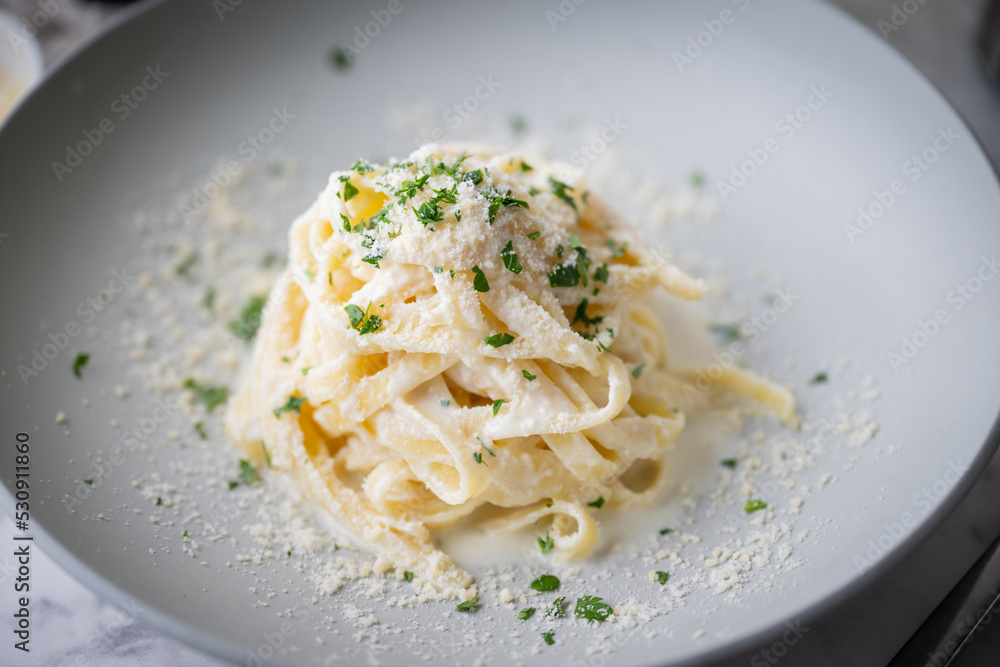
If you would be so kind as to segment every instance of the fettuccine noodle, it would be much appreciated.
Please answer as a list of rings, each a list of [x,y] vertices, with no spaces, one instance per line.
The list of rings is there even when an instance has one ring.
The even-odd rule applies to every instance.
[[[431,531],[450,526],[474,512],[488,531],[511,531],[537,523],[548,532],[556,558],[582,557],[593,550],[599,531],[590,502],[622,507],[646,505],[662,494],[669,481],[669,452],[686,421],[681,407],[686,377],[668,369],[666,338],[646,296],[656,285],[683,299],[699,299],[705,286],[644,246],[622,220],[562,165],[519,155],[426,146],[403,162],[378,167],[360,161],[349,170],[333,174],[326,190],[291,227],[288,268],[271,293],[257,337],[251,369],[227,415],[227,431],[245,455],[260,463],[267,454],[271,467],[289,476],[377,555],[438,590],[467,589],[472,578],[434,545]],[[788,420],[795,412],[789,393],[769,382],[729,368],[714,381],[722,387],[750,394]]]

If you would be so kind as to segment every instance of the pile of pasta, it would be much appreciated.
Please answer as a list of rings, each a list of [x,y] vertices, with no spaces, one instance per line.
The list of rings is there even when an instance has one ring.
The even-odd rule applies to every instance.
[[[670,481],[669,452],[684,425],[691,376],[668,369],[667,340],[647,295],[657,286],[683,299],[699,299],[705,286],[650,249],[567,166],[517,154],[503,154],[475,147],[429,145],[400,162],[378,167],[359,160],[351,169],[333,174],[325,191],[291,227],[288,268],[270,293],[255,343],[252,365],[226,415],[227,432],[245,456],[287,475],[382,560],[438,591],[467,591],[474,580],[435,545],[432,532],[469,518],[485,531],[512,531],[537,524],[556,558],[582,557],[593,550],[599,531],[594,505],[631,508],[659,498]],[[756,397],[787,419],[795,412],[790,394],[782,388],[736,369],[720,369],[712,383]]]

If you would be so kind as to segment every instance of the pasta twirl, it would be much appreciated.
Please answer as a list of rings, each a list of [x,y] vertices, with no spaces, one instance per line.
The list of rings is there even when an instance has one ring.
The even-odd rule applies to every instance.
[[[360,161],[349,170],[332,174],[328,187],[291,228],[289,266],[271,294],[256,341],[251,369],[227,415],[228,434],[247,456],[260,461],[265,443],[273,467],[294,480],[379,556],[441,590],[468,589],[472,578],[434,546],[430,531],[452,525],[477,510],[488,530],[507,531],[540,522],[549,529],[556,558],[582,557],[593,549],[599,530],[588,502],[625,507],[651,502],[669,481],[669,451],[685,423],[681,406],[686,376],[669,371],[665,337],[645,295],[658,286],[684,299],[699,299],[704,285],[645,248],[626,224],[560,164],[482,149],[426,146],[402,162],[379,167]],[[749,393],[788,417],[792,399],[767,382],[730,369],[716,385]]]

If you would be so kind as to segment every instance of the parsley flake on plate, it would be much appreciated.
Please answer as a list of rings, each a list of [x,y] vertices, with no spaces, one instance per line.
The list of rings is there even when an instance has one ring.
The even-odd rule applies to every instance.
[[[474,606],[478,604],[479,598],[477,597],[470,600],[460,603],[456,605],[456,610],[466,612],[472,610]]]
[[[604,622],[613,612],[613,608],[603,602],[602,598],[593,596],[585,596],[578,599],[574,611],[575,616],[591,621]]]
[[[745,513],[752,513],[766,508],[768,505],[766,502],[758,499],[751,499],[746,502],[744,509]]]
[[[75,358],[73,366],[73,373],[75,377],[79,379],[82,378],[81,371],[89,361],[90,357],[90,353],[80,353]]]
[[[208,412],[212,412],[215,407],[227,400],[228,396],[228,387],[224,386],[205,387],[200,385],[193,378],[187,378],[184,382],[184,387],[194,392],[198,399],[203,402]]]
[[[533,590],[545,592],[548,591],[554,591],[558,589],[560,585],[560,581],[555,575],[543,574],[531,582],[530,586]]]

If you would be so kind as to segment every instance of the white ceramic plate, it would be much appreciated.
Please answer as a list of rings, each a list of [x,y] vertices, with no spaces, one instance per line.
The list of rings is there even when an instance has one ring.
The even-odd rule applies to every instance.
[[[65,510],[92,456],[116,437],[108,420],[132,421],[155,410],[154,398],[138,392],[125,403],[97,394],[128,376],[125,363],[95,362],[82,383],[70,375],[73,352],[88,345],[75,339],[26,384],[17,370],[69,323],[85,324],[79,306],[109,284],[113,268],[142,269],[141,237],[125,233],[118,220],[140,206],[166,206],[202,178],[212,157],[231,154],[280,107],[296,116],[266,150],[302,162],[295,204],[266,211],[284,222],[320,189],[328,172],[360,156],[405,155],[418,139],[392,130],[388,110],[424,105],[438,125],[450,132],[447,109],[473,95],[482,77],[495,83],[462,134],[521,113],[565,160],[580,146],[579,134],[566,129],[617,118],[627,125],[613,149],[638,171],[675,184],[695,166],[707,173],[710,192],[736,168],[753,174],[728,197],[715,221],[690,227],[683,245],[721,259],[733,284],[754,304],[765,291],[788,286],[798,304],[760,337],[766,348],[750,359],[753,366],[794,384],[806,419],[820,424],[835,392],[853,389],[870,372],[881,394],[873,409],[881,428],[872,443],[853,449],[838,435],[823,436],[827,451],[801,479],[813,491],[796,528],[809,531],[793,552],[802,565],[736,601],[696,588],[683,606],[638,630],[669,630],[653,639],[617,641],[615,664],[683,664],[770,645],[788,621],[808,621],[867,586],[935,526],[969,487],[995,447],[990,437],[1000,403],[1000,287],[993,261],[1000,248],[1000,195],[994,173],[967,127],[923,78],[878,39],[823,3],[794,1],[467,3],[282,3],[155,3],[113,28],[53,71],[0,132],[2,322],[3,507],[12,513],[14,434],[27,431],[31,440],[31,522],[39,545],[104,598],[142,609],[142,621],[205,650],[243,663],[280,624],[275,612],[308,601],[309,582],[277,567],[274,580],[291,591],[262,608],[246,574],[223,566],[242,548],[214,543],[192,560],[140,522],[123,520],[135,498],[127,480],[164,468],[179,453],[129,456],[75,514]],[[509,658],[511,612],[487,608],[476,615],[441,617],[441,630],[380,637],[382,665],[422,662],[431,644],[470,634],[495,638],[451,649],[448,659]],[[305,623],[281,643],[280,660],[310,665],[332,656],[365,658],[342,620],[339,636]],[[522,656],[525,664],[599,660],[585,652],[594,637],[564,633],[561,646]],[[328,63],[329,49],[367,29],[373,34],[349,70],[337,72]],[[167,73],[124,119],[111,104],[147,77],[150,68]],[[828,388],[806,385],[823,363],[844,357],[854,360]],[[380,621],[410,627],[414,614],[438,614],[446,606],[383,611],[370,602]],[[658,594],[649,587],[612,584],[598,592],[610,601]],[[67,163],[67,145],[96,144],[73,170],[56,175],[52,162]],[[705,546],[722,537],[723,513],[697,518]],[[128,309],[112,306],[92,324],[102,331],[116,331]],[[860,206],[878,215],[852,242],[843,225],[857,221]],[[751,267],[766,267],[768,279],[754,284]],[[838,478],[821,492],[817,480],[827,471]],[[782,508],[802,488],[773,496]],[[67,413],[70,435],[53,418],[60,410]],[[106,117],[115,128],[89,140]],[[894,370],[890,352],[911,355]],[[524,647],[538,643],[537,633],[525,632]],[[690,50],[680,71],[674,54]],[[925,152],[925,170],[912,160]]]

